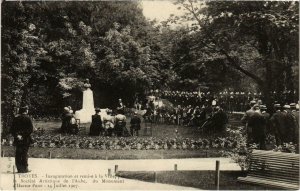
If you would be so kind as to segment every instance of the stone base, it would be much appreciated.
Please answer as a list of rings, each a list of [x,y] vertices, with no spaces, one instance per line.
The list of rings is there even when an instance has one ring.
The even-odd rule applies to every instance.
[[[95,110],[90,110],[82,109],[75,112],[75,118],[80,120],[81,125],[83,123],[90,123],[92,120],[92,115],[96,114],[95,113]],[[101,109],[100,114],[103,121],[103,117],[107,115],[106,110],[107,109]]]

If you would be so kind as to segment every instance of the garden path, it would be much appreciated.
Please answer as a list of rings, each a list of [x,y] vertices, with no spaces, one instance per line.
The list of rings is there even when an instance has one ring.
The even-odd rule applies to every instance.
[[[37,180],[41,179],[46,180],[56,180],[53,178],[46,178],[46,173],[48,176],[53,175],[97,175],[98,178],[94,178],[84,179],[90,183],[89,184],[79,183],[76,184],[80,187],[76,188],[82,190],[101,189],[110,190],[119,189],[130,190],[134,189],[139,190],[172,190],[193,189],[195,188],[177,186],[165,184],[145,182],[134,180],[115,177],[107,178],[106,176],[110,168],[113,175],[115,165],[118,165],[118,169],[122,171],[157,171],[174,170],[174,164],[177,164],[177,170],[215,170],[215,161],[220,159],[220,170],[240,170],[239,166],[227,158],[210,158],[176,159],[162,159],[140,160],[82,160],[60,159],[53,159],[31,158],[29,160],[29,166],[32,171],[33,172],[21,175],[37,175]],[[1,185],[0,189],[8,190],[13,190],[13,175],[12,170],[14,163],[14,158],[10,157],[1,158]],[[16,182],[19,183],[23,180],[27,181],[31,178],[19,177],[20,174],[16,174]],[[27,190],[41,190],[41,188],[31,188]],[[107,182],[117,180],[120,183],[109,183]],[[22,185],[32,185],[32,181],[28,183],[23,183]],[[93,179],[100,181],[97,183],[91,183]],[[24,189],[17,186],[17,190]],[[107,183],[102,183],[103,178]],[[61,189],[71,189],[66,187]],[[73,178],[67,180],[72,181]],[[99,175],[104,177],[99,178]],[[47,185],[44,182],[43,185]]]

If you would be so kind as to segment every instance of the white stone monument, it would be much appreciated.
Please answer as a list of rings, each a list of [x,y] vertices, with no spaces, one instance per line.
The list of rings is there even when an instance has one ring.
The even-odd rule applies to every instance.
[[[92,116],[93,115],[95,114],[95,109],[94,105],[93,92],[90,88],[91,88],[91,86],[88,79],[87,78],[84,85],[85,89],[83,92],[83,96],[82,109],[79,110],[75,112],[75,117],[76,119],[80,119],[80,123],[87,123],[91,122]],[[100,114],[103,119],[103,116],[107,115],[106,113],[106,109],[101,109],[101,110]]]

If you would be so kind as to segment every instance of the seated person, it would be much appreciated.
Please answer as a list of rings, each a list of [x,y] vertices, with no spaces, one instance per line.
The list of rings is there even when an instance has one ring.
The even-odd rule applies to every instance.
[[[212,116],[208,118],[204,126],[205,133],[206,132],[211,133],[215,133],[225,131],[226,127],[227,122],[228,124],[228,119],[227,115],[223,110],[223,109],[218,106],[217,105],[214,109],[214,112]]]
[[[95,111],[96,112],[95,115],[92,115],[92,122],[90,126],[90,131],[89,135],[92,136],[99,136],[102,131],[103,131],[102,126],[102,122],[101,117],[99,113],[100,112],[100,108],[96,108]]]
[[[125,112],[125,105],[123,103],[121,97],[118,101],[117,108],[116,107],[117,111],[118,111],[122,114],[126,113]]]

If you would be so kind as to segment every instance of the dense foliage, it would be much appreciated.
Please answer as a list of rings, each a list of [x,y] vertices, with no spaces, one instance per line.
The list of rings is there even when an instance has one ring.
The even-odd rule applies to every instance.
[[[253,149],[258,149],[259,145],[255,144],[255,143],[247,145],[247,138],[244,127],[238,127],[240,128],[232,129],[227,128],[228,135],[227,139],[236,141],[235,142],[234,146],[232,149],[228,150],[222,150],[223,156],[229,157],[240,166],[242,170],[248,170],[250,166],[250,160]],[[276,143],[274,135],[268,134],[266,140],[267,150],[271,150],[275,152],[279,152],[296,153],[297,151],[297,147],[298,143],[284,143],[281,145],[276,146]]]
[[[279,95],[286,91],[289,92],[298,91],[299,75],[298,76],[299,29],[299,2],[239,1],[211,1],[207,2],[191,0],[178,0],[176,3],[179,9],[184,9],[187,13],[180,17],[176,16],[171,17],[166,24],[171,23],[185,22],[190,25],[184,29],[185,33],[179,32],[180,40],[173,41],[173,51],[171,54],[177,67],[180,77],[185,80],[196,80],[197,83],[201,82],[215,90],[221,89],[223,84],[223,89],[233,88],[243,90],[250,89],[260,91],[264,94],[264,102],[271,106],[268,102],[268,97],[270,97],[270,92],[275,92]],[[192,69],[198,71],[196,74],[190,74]]]
[[[2,77],[2,121],[5,128],[9,127],[12,118],[20,105],[25,104],[29,105],[31,115],[60,115],[63,106],[70,105],[76,110],[81,108],[81,98],[84,79],[89,78],[94,92],[96,106],[103,107],[112,106],[122,91],[122,97],[126,104],[131,104],[137,94],[144,94],[149,87],[161,87],[166,85],[172,76],[168,74],[169,67],[158,45],[150,40],[157,31],[144,17],[139,3],[134,2],[11,2],[5,1],[2,5]]]
[[[173,16],[167,21],[160,24],[146,20],[143,15],[141,5],[137,2],[112,1],[54,2],[13,2],[3,1],[2,6],[2,46],[1,69],[2,93],[1,114],[4,131],[10,126],[11,120],[20,105],[27,104],[31,109],[31,115],[59,115],[64,105],[71,105],[75,110],[81,108],[81,98],[84,79],[89,78],[94,92],[95,105],[101,107],[111,107],[121,95],[127,107],[131,105],[137,96],[144,95],[150,89],[164,89],[195,90],[199,88],[217,92],[232,88],[238,91],[258,90],[263,93],[265,102],[270,106],[269,100],[270,92],[282,93],[298,91],[298,37],[299,17],[298,2],[233,1],[227,2],[211,1],[177,0],[178,7],[187,11],[183,16]],[[181,23],[189,23],[183,27],[170,27],[169,23]]]

